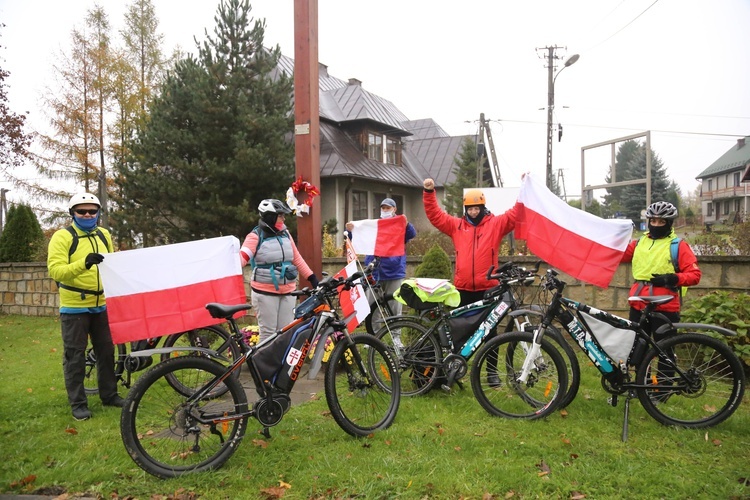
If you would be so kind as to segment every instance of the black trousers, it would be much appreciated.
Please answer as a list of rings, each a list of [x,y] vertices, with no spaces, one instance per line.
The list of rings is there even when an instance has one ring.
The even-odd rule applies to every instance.
[[[107,311],[100,313],[60,314],[63,345],[63,369],[66,388],[70,405],[74,408],[87,405],[87,398],[84,388],[85,364],[85,353],[89,336],[96,356],[99,396],[103,402],[109,402],[117,393],[117,382],[114,372],[114,348],[108,323]]]

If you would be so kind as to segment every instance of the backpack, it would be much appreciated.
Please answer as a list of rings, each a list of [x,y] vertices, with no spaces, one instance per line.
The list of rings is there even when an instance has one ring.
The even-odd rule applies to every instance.
[[[72,241],[71,245],[69,249],[68,255],[69,263],[71,257],[77,249],[80,237],[71,224],[65,228],[72,236]],[[87,234],[84,238],[89,238],[95,235],[98,236],[106,248],[109,248],[109,245],[103,232],[97,227],[94,231]]]
[[[678,257],[679,243],[683,239],[679,237],[675,237],[671,240],[670,247],[670,257],[675,273],[679,272],[679,264]],[[680,303],[682,303],[682,299],[687,290],[687,287],[679,287]],[[639,240],[640,243],[640,237]]]

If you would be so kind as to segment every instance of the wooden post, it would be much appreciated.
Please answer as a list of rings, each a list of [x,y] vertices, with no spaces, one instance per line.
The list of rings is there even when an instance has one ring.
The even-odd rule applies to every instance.
[[[294,11],[295,55],[294,62],[295,146],[296,176],[320,188],[320,149],[319,104],[318,47],[318,0],[294,0]],[[320,279],[322,270],[321,200],[319,198],[314,201],[310,214],[298,218],[298,231],[297,246],[304,259]],[[301,196],[300,202],[304,202],[305,198]]]

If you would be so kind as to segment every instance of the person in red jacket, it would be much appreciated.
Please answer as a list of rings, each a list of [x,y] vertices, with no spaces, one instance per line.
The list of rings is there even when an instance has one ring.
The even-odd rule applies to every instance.
[[[672,300],[655,308],[672,322],[679,322],[681,308],[680,287],[697,285],[701,278],[701,272],[696,257],[689,244],[683,240],[678,241],[676,266],[672,261],[671,244],[676,235],[672,225],[678,214],[677,208],[669,202],[660,201],[651,204],[646,211],[646,217],[648,221],[648,232],[642,237],[629,243],[621,260],[623,262],[632,262],[632,271],[634,282],[630,290],[630,296],[647,295],[671,295],[676,297]],[[629,317],[632,321],[639,321],[641,310],[645,307],[645,303],[633,301],[631,305]],[[647,331],[654,332],[664,321],[652,317],[653,323]]]
[[[673,224],[678,214],[677,208],[669,202],[660,201],[651,204],[647,209],[648,231],[643,237],[630,242],[621,260],[623,262],[632,262],[632,271],[634,282],[630,290],[630,296],[641,296],[672,295],[674,299],[656,307],[656,311],[660,312],[667,320],[654,315],[644,327],[657,342],[667,337],[669,333],[658,335],[654,332],[668,320],[673,323],[680,321],[681,297],[681,287],[698,285],[701,275],[696,257],[688,243],[681,239],[677,240],[677,260],[673,261],[672,244],[676,237]],[[645,304],[639,301],[632,301],[630,305],[629,320],[638,322]],[[660,362],[657,377],[661,385],[670,378],[672,369]],[[656,402],[665,403],[671,394],[654,392],[651,396]]]
[[[455,261],[454,284],[461,296],[461,306],[482,299],[485,292],[498,284],[497,280],[487,280],[486,275],[491,266],[497,266],[500,246],[502,238],[514,229],[518,210],[518,203],[500,216],[493,215],[485,206],[485,197],[482,191],[478,189],[468,190],[462,199],[465,212],[464,217],[456,217],[448,214],[439,206],[434,189],[434,179],[428,178],[423,180],[423,203],[427,217],[434,227],[452,239],[456,254]]]

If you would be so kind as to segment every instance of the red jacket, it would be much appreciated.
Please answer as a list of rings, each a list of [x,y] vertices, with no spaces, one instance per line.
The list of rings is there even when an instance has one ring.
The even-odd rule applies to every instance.
[[[456,253],[454,283],[457,289],[468,291],[481,291],[489,289],[498,284],[497,280],[486,280],[486,274],[490,267],[498,265],[499,250],[502,238],[514,229],[518,207],[518,203],[512,208],[501,215],[496,216],[488,212],[477,226],[472,225],[465,217],[457,217],[447,214],[438,204],[436,195],[434,191],[423,191],[423,202],[426,214],[432,225],[452,239]]]

